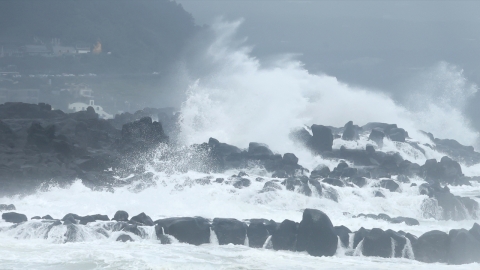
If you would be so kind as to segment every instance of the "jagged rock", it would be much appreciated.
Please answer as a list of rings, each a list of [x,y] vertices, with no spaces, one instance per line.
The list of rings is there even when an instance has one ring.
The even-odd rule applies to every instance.
[[[323,182],[334,186],[343,187],[346,185],[341,180],[332,178],[327,178],[323,180],[321,181]]]
[[[128,221],[128,218],[129,216],[127,212],[122,210],[118,210],[120,211],[117,211],[112,219],[112,220],[119,221]]]
[[[359,187],[361,188],[362,187],[366,185],[367,181],[364,177],[354,176],[356,177],[351,177],[347,179],[348,182],[354,184]]]
[[[254,142],[250,142],[249,145],[248,151],[248,155],[254,157],[259,158],[263,158],[271,156],[273,156],[273,153],[266,144],[258,143]]]
[[[168,142],[168,138],[165,134],[162,127],[161,123],[152,121],[151,117],[145,117],[141,119],[124,125],[123,125],[121,133],[121,139],[118,146],[122,151],[127,152],[144,152],[152,149],[159,145],[159,144]]]
[[[414,252],[416,260],[423,262],[430,263],[434,263],[438,262],[443,263],[447,263],[448,259],[448,254],[450,241],[447,233],[436,230],[430,231],[420,236],[413,247]]]
[[[293,221],[287,219],[282,222],[275,231],[272,235],[271,242],[272,240],[272,245],[274,250],[295,250],[295,244],[297,236],[297,224]]]
[[[333,135],[331,130],[327,127],[320,125],[312,125],[311,128],[313,136],[312,136],[310,140],[310,144],[313,150],[319,153],[326,151],[330,151],[332,150],[333,142]]]
[[[2,214],[2,219],[6,221],[4,222],[16,223],[20,223],[26,221],[28,221],[27,217],[23,214],[21,214],[14,212],[8,212]]]
[[[377,129],[372,129],[372,130],[369,136],[369,140],[370,140],[376,143],[380,148],[383,147],[383,140],[385,136],[385,135],[381,130]]]
[[[403,175],[398,175],[397,180],[398,181],[402,183],[410,183],[410,180],[407,176]]]
[[[162,227],[166,234],[171,235],[181,242],[190,244],[194,245],[198,245],[205,244],[210,242],[210,225],[207,219],[200,217],[185,217],[181,218],[170,218],[158,220],[154,222],[156,225],[155,229],[157,233],[157,237],[162,234]]]
[[[309,179],[309,181],[308,182],[314,187],[317,192],[318,195],[322,195],[323,191],[322,185],[320,183],[317,179]]]
[[[297,165],[299,160],[295,155],[296,154],[290,153],[285,153],[282,159],[285,164],[293,165]]]
[[[399,190],[399,185],[394,181],[389,179],[385,179],[380,181],[380,187],[387,189],[391,192],[398,192]]]
[[[42,219],[47,220],[55,220],[49,215],[45,215],[47,216],[43,216]]]
[[[264,186],[260,192],[262,193],[267,192],[279,190],[282,190],[281,186],[273,180],[272,180],[265,183]]]
[[[354,140],[358,140],[359,138],[358,134],[355,127],[354,126],[352,121],[350,121],[344,125],[344,131],[342,135],[342,139],[351,141]]]
[[[283,170],[279,170],[275,171],[272,175],[272,178],[288,178],[288,174]]]
[[[129,220],[132,221],[137,222],[141,224],[143,224],[147,226],[154,226],[154,223],[150,217],[143,212],[137,215],[138,216],[134,216]]]
[[[427,160],[421,168],[421,173],[424,178],[428,181],[444,183],[453,184],[458,184],[464,178],[460,164],[446,156],[444,156],[439,163],[434,159]]]
[[[42,218],[39,216],[35,216],[30,219],[32,220],[39,220]]]

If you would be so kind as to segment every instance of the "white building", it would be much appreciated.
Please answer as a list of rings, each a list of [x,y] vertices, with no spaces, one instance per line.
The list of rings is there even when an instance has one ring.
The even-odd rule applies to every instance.
[[[86,109],[91,106],[99,116],[100,118],[107,119],[112,119],[114,115],[109,114],[106,112],[104,110],[100,105],[95,105],[94,100],[90,100],[88,104],[81,102],[76,102],[68,105],[68,109],[74,112],[84,111],[88,110]]]

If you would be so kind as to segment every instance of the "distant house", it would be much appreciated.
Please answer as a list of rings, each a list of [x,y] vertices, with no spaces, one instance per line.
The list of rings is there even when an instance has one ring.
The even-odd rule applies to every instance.
[[[91,53],[91,47],[89,45],[83,44],[78,44],[74,47],[76,48],[76,53],[79,54],[87,54]]]
[[[77,51],[75,47],[67,46],[54,45],[52,46],[53,54],[54,56],[71,55],[73,55],[77,53]]]
[[[92,99],[94,98],[93,93],[94,91],[87,85],[82,83],[78,84],[73,83],[69,84],[65,84],[69,87],[60,91],[67,91],[71,93],[72,93],[75,98],[82,98]]]
[[[68,109],[74,112],[85,111],[86,111],[88,107],[92,107],[99,116],[101,118],[105,119],[109,119],[113,118],[113,115],[109,114],[108,113],[104,111],[103,107],[99,105],[95,105],[94,100],[90,100],[88,104],[82,102],[78,102],[72,103],[68,105]]]

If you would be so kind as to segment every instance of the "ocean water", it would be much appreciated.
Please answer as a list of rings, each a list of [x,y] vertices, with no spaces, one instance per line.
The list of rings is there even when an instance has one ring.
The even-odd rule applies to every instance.
[[[234,42],[239,23],[218,22],[213,28],[217,38],[202,51],[198,61],[207,61],[212,71],[208,76],[197,77],[190,73],[191,83],[181,110],[182,115],[180,141],[186,145],[205,142],[210,136],[245,149],[251,141],[266,143],[276,153],[294,152],[299,158],[299,163],[310,170],[321,164],[334,168],[338,162],[315,156],[291,140],[288,136],[293,129],[314,123],[339,127],[351,120],[360,125],[370,122],[395,123],[409,132],[411,142],[416,142],[425,150],[425,154],[407,144],[386,140],[382,151],[399,153],[405,159],[421,164],[431,158],[441,158],[444,154],[431,149],[427,144],[435,145],[418,130],[432,131],[436,137],[455,139],[465,144],[474,145],[479,137],[462,114],[462,101],[476,91],[476,86],[469,84],[459,69],[447,63],[441,63],[430,70],[433,75],[426,78],[450,83],[437,84],[425,82],[430,91],[424,91],[422,98],[429,104],[400,105],[387,96],[374,92],[349,86],[328,75],[308,73],[298,61],[282,57],[273,63],[263,63],[251,56],[249,47]],[[311,197],[283,189],[273,192],[259,193],[266,181],[271,180],[271,174],[259,167],[246,170],[252,183],[249,188],[237,189],[226,183],[197,184],[196,179],[228,178],[240,171],[234,170],[219,174],[206,174],[192,171],[181,173],[158,171],[152,166],[153,182],[138,182],[109,191],[93,191],[83,185],[80,179],[67,188],[53,187],[29,195],[1,197],[0,203],[14,204],[19,212],[30,217],[48,215],[59,219],[69,212],[80,215],[107,214],[111,219],[117,210],[125,210],[132,216],[144,212],[154,220],[166,217],[197,216],[208,218],[222,217],[243,220],[253,218],[268,218],[281,223],[285,218],[300,222],[304,208],[314,208],[324,211],[335,225],[344,225],[354,231],[361,227],[400,230],[419,236],[427,231],[469,228],[480,220],[444,221],[426,217],[424,213],[426,195],[419,195],[418,188],[400,183],[401,192],[384,192],[386,198],[375,198],[374,193],[378,189],[371,179],[365,188],[333,187],[338,194],[338,203],[313,193]],[[197,247],[176,242],[170,245],[162,245],[155,239],[153,228],[143,227],[144,237],[132,236],[136,242],[120,243],[115,241],[118,233],[107,232],[106,235],[98,232],[107,222],[96,222],[80,228],[76,238],[65,243],[68,226],[60,225],[47,232],[48,224],[33,220],[15,227],[0,220],[0,269],[318,269],[480,269],[480,264],[453,266],[438,264],[424,264],[408,258],[381,258],[345,255],[349,247],[339,247],[336,256],[317,258],[304,253],[258,249],[231,245],[223,246],[213,243]],[[419,220],[421,225],[391,224],[386,221],[351,217],[361,213],[411,217]],[[453,194],[474,198],[479,202],[480,184],[473,181],[472,186],[450,187]],[[373,143],[363,135],[359,141],[353,142],[336,139],[333,147],[362,148]],[[480,165],[467,166],[461,165],[466,176],[480,176]],[[456,90],[455,100],[446,97],[438,99],[439,93],[448,93]],[[424,179],[412,178],[412,182],[420,185]],[[256,177],[262,177],[264,181],[256,181]]]

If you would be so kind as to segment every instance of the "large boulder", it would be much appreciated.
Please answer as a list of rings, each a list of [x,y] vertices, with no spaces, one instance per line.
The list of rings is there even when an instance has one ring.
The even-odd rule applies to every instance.
[[[369,136],[369,140],[370,140],[376,143],[378,147],[383,147],[383,142],[385,135],[380,129],[372,129],[372,130]]]
[[[331,221],[327,215],[320,210],[312,209],[305,209],[303,213],[303,217],[298,227],[296,250],[299,251],[307,251],[310,255],[317,256],[333,256],[336,252],[338,242],[338,238]]]
[[[366,235],[363,240],[363,256],[372,256],[379,257],[388,258],[392,257],[392,251],[391,238],[386,232],[381,229],[377,228],[373,228],[373,229],[369,231]]]
[[[359,136],[355,126],[354,126],[352,121],[350,121],[344,125],[344,131],[342,135],[342,139],[344,140],[348,140],[350,141],[359,139]]]
[[[344,247],[348,247],[349,245],[350,233],[352,233],[350,229],[342,225],[340,226],[336,226],[335,225],[334,230],[336,234],[340,239]]]
[[[141,119],[124,125],[123,125],[121,133],[121,139],[119,143],[119,149],[126,152],[142,152],[146,151],[151,150],[160,144],[168,142],[168,137],[164,132],[161,123],[154,121],[149,117],[145,117]]]
[[[249,143],[248,154],[251,157],[262,159],[260,158],[267,158],[273,155],[273,152],[269,149],[268,145],[260,143],[255,142],[251,142]]]
[[[6,222],[15,223],[21,223],[29,220],[28,219],[25,214],[21,214],[14,212],[8,212],[2,214],[2,219],[6,221]]]
[[[439,163],[434,159],[427,160],[421,168],[421,174],[427,181],[431,182],[435,182],[453,184],[453,185],[462,183],[465,181],[462,181],[464,176],[461,167],[459,163],[446,156],[443,156]]]
[[[311,130],[313,135],[310,141],[310,144],[312,148],[315,152],[320,153],[326,151],[330,151],[332,150],[333,142],[333,135],[331,129],[325,126],[321,125],[315,125],[315,124],[311,126]]]
[[[357,231],[355,232],[354,237],[353,248],[356,248],[358,244],[362,241],[369,232],[371,230],[368,230],[363,227],[362,227]]]
[[[287,219],[282,222],[277,228],[273,234],[271,239],[273,248],[275,250],[294,250],[297,236],[297,224],[293,221]]]
[[[247,228],[246,224],[236,219],[220,218],[213,219],[212,228],[216,235],[220,245],[234,244],[235,245],[244,245],[247,232]]]
[[[449,235],[442,231],[434,230],[435,231],[430,231],[424,234],[418,238],[413,248],[416,260],[423,262],[430,263],[440,262],[441,263],[447,263],[448,259],[448,254],[450,242]]]
[[[249,241],[249,246],[253,248],[262,248],[266,241],[266,240],[269,236],[270,235],[266,225],[265,225],[263,220],[251,220],[247,230],[247,234]]]
[[[180,218],[171,218],[163,219],[155,221],[156,225],[157,224],[155,228],[157,236],[160,240],[163,232],[176,238],[180,242],[194,245],[198,245],[205,244],[210,242],[210,225],[207,219],[200,217],[182,217]]]
[[[470,232],[464,229],[459,230],[451,230],[449,234],[450,240],[450,245],[448,255],[448,264],[467,264],[476,262],[480,262],[480,241],[475,238]]]
[[[112,219],[112,220],[119,221],[128,221],[128,218],[129,216],[127,212],[122,210],[120,210],[115,213],[113,218]]]
[[[154,226],[154,223],[150,217],[143,212],[135,216],[133,216],[130,220],[131,222],[135,222],[140,223],[147,226]]]
[[[383,179],[385,180],[381,180],[379,184],[380,184],[381,187],[387,189],[391,192],[398,192],[399,190],[399,185],[394,181],[390,179]]]

